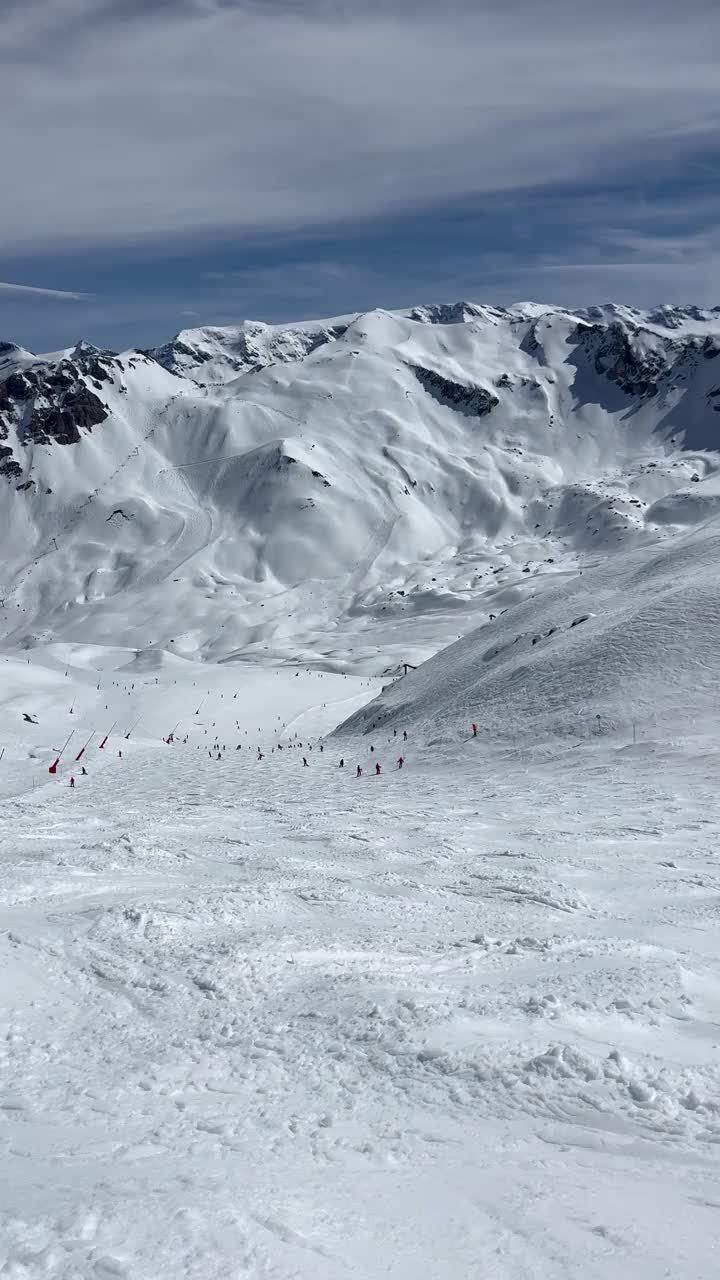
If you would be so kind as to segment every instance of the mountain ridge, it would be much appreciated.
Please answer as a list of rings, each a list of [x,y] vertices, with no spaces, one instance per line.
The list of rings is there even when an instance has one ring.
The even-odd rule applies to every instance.
[[[720,405],[720,309],[660,308],[645,313],[613,304],[574,311],[527,302],[504,308],[461,302],[279,325],[248,321],[233,327],[184,330],[158,349],[112,353],[85,342],[41,357],[9,343],[0,346],[0,531],[6,551],[0,586],[0,636],[15,646],[91,637],[218,661],[272,654],[280,661],[314,661],[341,671],[356,665],[378,674],[421,659],[483,620],[513,606],[558,573],[576,574],[588,557],[661,542],[714,518],[717,426]]]

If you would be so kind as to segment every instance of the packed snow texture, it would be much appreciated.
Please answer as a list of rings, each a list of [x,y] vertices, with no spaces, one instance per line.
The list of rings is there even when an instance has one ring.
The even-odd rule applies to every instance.
[[[149,670],[126,653],[56,646],[43,660],[7,656],[3,665],[6,793],[0,812],[2,1015],[0,1265],[9,1276],[174,1278],[392,1276],[563,1280],[574,1277],[698,1280],[714,1273],[720,1142],[717,740],[677,736],[671,722],[653,739],[585,730],[542,750],[471,739],[469,714],[441,746],[391,718],[372,737],[320,737],[374,691],[371,682],[323,672],[165,662]],[[103,750],[90,745],[85,777],[73,757],[95,724],[106,729],[119,721]],[[77,732],[56,776],[46,770],[72,721]],[[36,713],[38,727],[21,720],[20,706]]]
[[[397,1280],[703,1280],[717,1272],[720,1124],[720,1005],[718,747],[720,488],[713,416],[720,403],[720,315],[695,309],[552,311],[529,304],[505,310],[460,303],[291,326],[188,331],[154,353],[103,354],[86,344],[45,357],[0,345],[0,835],[0,1275],[17,1280],[198,1280],[387,1277]]]

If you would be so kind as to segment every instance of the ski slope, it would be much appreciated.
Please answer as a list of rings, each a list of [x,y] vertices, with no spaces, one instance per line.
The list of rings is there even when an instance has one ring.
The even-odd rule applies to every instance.
[[[553,751],[558,737],[581,739],[591,734],[633,733],[664,738],[678,731],[715,740],[717,733],[717,693],[720,681],[720,521],[709,506],[704,524],[658,548],[629,551],[590,562],[579,574],[565,576],[454,643],[406,677],[386,685],[378,699],[355,713],[338,735],[372,735],[376,727],[401,723],[442,746],[457,741],[475,721],[485,741],[539,746],[545,741]]]
[[[17,1280],[339,1280],[478,1280],[705,1280],[716,1273],[720,1168],[720,943],[718,933],[720,590],[719,313],[691,308],[494,308],[464,303],[279,326],[187,330],[155,352],[101,353],[85,344],[46,356],[0,346],[0,1275]]]
[[[697,1280],[713,1273],[717,1235],[719,950],[717,935],[717,743],[671,734],[633,744],[623,733],[554,740],[553,751],[474,741],[460,722],[453,743],[429,743],[418,726],[401,748],[390,727],[370,738],[320,739],[374,688],[336,675],[203,666],[173,660],[152,666],[116,650],[93,684],[96,654],[61,648],[39,668],[21,658],[5,662],[4,682],[59,733],[71,719],[62,698],[77,693],[75,714],[94,722],[99,697],[113,715],[144,681],[145,727],[88,751],[88,774],[69,789],[70,762],[52,779],[43,759],[26,787],[16,767],[0,811],[0,948],[2,952],[1,1267],[14,1277],[328,1277],[559,1279],[569,1277]],[[12,745],[38,751],[44,732],[26,725]],[[178,718],[186,741],[162,742]],[[219,761],[206,744],[228,745]]]

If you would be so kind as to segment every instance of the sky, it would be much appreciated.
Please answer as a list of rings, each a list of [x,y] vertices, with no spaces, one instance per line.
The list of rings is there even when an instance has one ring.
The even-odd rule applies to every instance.
[[[442,0],[139,0],[3,0],[0,27],[0,114],[3,144],[0,189],[0,337],[42,351],[71,345],[81,337],[115,349],[161,342],[182,328],[252,319],[281,321],[463,298],[492,303],[532,300],[573,306],[615,300],[642,307],[668,302],[720,305],[720,5],[711,0]]]

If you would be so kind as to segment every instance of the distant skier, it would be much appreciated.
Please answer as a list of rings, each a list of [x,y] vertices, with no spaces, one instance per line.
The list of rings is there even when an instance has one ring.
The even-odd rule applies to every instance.
[[[73,775],[72,777],[71,775],[69,784],[71,789],[75,789],[75,779]]]
[[[379,762],[376,762],[375,769],[376,776],[379,776],[381,773],[381,767]]]
[[[401,754],[398,759],[397,764],[398,769],[402,769],[404,764],[404,758]]]
[[[82,776],[87,776],[87,771],[84,765],[82,766],[81,767],[81,772]]]
[[[356,777],[359,778],[362,776],[362,769],[360,765],[358,765],[356,771]]]
[[[303,767],[309,767],[307,758],[303,756]]]
[[[474,739],[477,735],[477,727],[475,723],[472,723],[472,735]]]
[[[406,741],[407,741],[408,737],[407,731],[405,729],[403,732],[403,740]]]
[[[339,766],[340,768],[344,768],[344,758],[341,758],[339,762]]]
[[[27,713],[22,713],[24,721],[31,724],[38,724],[38,721],[29,714]]]

